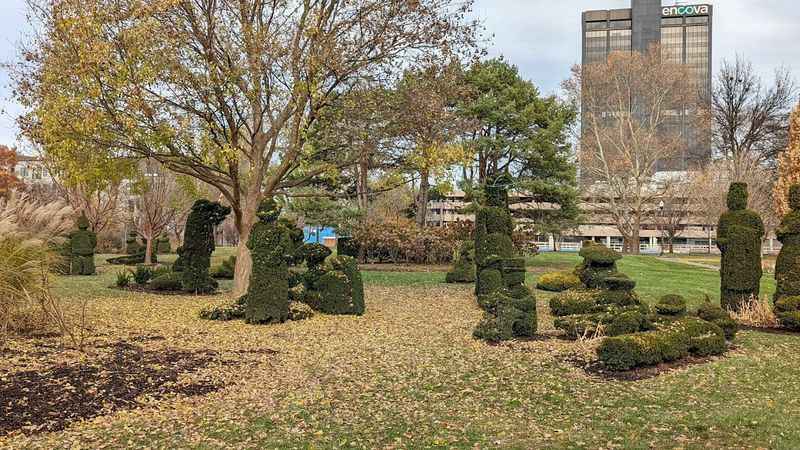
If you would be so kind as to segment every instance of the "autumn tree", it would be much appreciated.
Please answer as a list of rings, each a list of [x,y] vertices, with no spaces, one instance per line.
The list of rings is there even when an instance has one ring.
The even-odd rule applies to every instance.
[[[746,171],[751,163],[774,167],[778,156],[786,147],[789,114],[796,100],[796,86],[787,69],[778,69],[771,84],[767,85],[757,73],[750,62],[738,57],[733,61],[724,61],[716,77],[711,94],[711,115],[713,123],[713,139],[721,157],[734,163],[731,167],[734,180],[746,176]]]
[[[605,62],[587,65],[574,69],[572,79],[564,85],[573,99],[582,109],[580,164],[583,178],[600,211],[611,218],[624,239],[624,250],[638,254],[641,224],[649,209],[663,193],[655,178],[660,162],[679,156],[685,150],[686,140],[679,122],[682,111],[689,111],[696,123],[703,123],[699,86],[687,86],[688,75],[685,67],[662,60],[659,46],[654,46],[646,53],[612,53]]]
[[[457,139],[469,125],[453,108],[463,91],[462,72],[461,66],[457,61],[444,64],[430,63],[418,68],[407,70],[395,89],[392,105],[394,109],[393,131],[399,153],[397,157],[399,166],[417,178],[418,187],[415,198],[414,208],[417,225],[424,228],[427,224],[427,213],[432,179],[443,176],[453,164],[466,160],[468,155],[465,148]]]
[[[0,144],[0,197],[4,198],[9,195],[10,191],[21,184],[20,180],[15,175],[14,171],[17,161],[16,152],[8,147]]]
[[[789,190],[792,185],[800,184],[800,105],[799,103],[791,115],[789,126],[788,146],[785,152],[779,156],[778,177],[774,191],[775,211],[778,217],[782,217],[789,213],[790,209],[788,199]]]
[[[232,208],[240,239],[234,284],[234,296],[245,293],[252,262],[245,244],[255,220],[258,203],[278,191],[311,183],[315,178],[353,165],[358,159],[321,153],[307,142],[307,132],[331,102],[367,77],[377,79],[393,73],[411,57],[445,53],[452,49],[473,49],[475,24],[465,19],[473,1],[437,0],[404,1],[366,0],[275,1],[253,0],[190,1],[186,0],[62,0],[33,0],[32,14],[39,22],[40,33],[26,50],[15,74],[18,96],[29,112],[22,122],[24,132],[40,136],[53,149],[65,137],[117,156],[136,155],[156,160],[172,171],[198,178],[219,190]]]
[[[180,186],[174,174],[162,168],[160,164],[153,160],[146,160],[139,164],[140,178],[134,185],[132,193],[135,197],[135,210],[133,218],[134,227],[145,243],[145,264],[151,264],[155,239],[161,235],[180,213],[190,209],[190,205],[180,201],[183,199]]]

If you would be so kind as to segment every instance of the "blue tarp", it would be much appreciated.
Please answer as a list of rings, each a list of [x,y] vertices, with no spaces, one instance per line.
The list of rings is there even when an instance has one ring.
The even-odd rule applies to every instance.
[[[335,231],[331,228],[304,227],[304,243],[318,243],[322,244],[325,238],[336,237]]]

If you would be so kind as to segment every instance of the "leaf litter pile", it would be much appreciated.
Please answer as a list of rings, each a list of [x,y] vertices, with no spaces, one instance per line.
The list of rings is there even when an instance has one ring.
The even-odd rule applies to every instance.
[[[588,372],[574,361],[592,361],[595,342],[571,342],[551,337],[491,346],[474,340],[470,334],[481,315],[469,286],[385,286],[373,284],[367,287],[367,313],[361,317],[316,316],[308,320],[269,326],[250,326],[240,322],[207,322],[196,318],[199,309],[225,298],[128,294],[124,297],[91,299],[88,312],[92,331],[87,354],[63,349],[52,336],[17,340],[0,358],[0,407],[3,413],[0,447],[17,448],[462,448],[531,448],[554,447],[602,448],[649,447],[791,447],[800,441],[800,429],[791,425],[800,421],[800,384],[792,375],[798,368],[797,337],[744,332],[738,340],[739,349],[726,358],[668,370],[653,378],[630,380],[604,379]],[[546,337],[553,334],[544,296],[539,300],[540,328]]]

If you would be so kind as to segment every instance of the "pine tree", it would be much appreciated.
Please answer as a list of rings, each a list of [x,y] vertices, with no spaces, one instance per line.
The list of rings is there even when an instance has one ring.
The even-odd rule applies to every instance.
[[[779,177],[774,189],[774,204],[775,210],[779,217],[783,217],[791,211],[788,201],[788,197],[790,187],[795,184],[800,184],[800,105],[799,103],[790,117],[789,144],[787,151],[782,154],[779,159]]]

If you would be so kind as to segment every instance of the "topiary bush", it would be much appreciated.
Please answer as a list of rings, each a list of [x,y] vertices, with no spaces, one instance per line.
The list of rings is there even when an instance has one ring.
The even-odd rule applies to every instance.
[[[784,297],[777,301],[774,308],[775,314],[782,327],[794,331],[800,331],[800,296],[791,296],[789,297]]]
[[[639,367],[649,366],[681,359],[691,354],[698,356],[718,355],[724,353],[727,349],[723,331],[716,325],[700,319],[687,317],[661,325],[657,330],[605,338],[597,349],[598,356],[607,368],[617,371],[624,371]]]
[[[210,273],[211,273],[212,278],[219,279],[226,279],[231,280],[234,278],[235,274],[236,256],[232,255],[224,260],[220,265],[213,268]]]
[[[319,294],[319,310],[326,314],[349,315],[363,315],[365,308],[363,282],[355,259],[347,256],[337,256],[326,259],[325,272],[316,283],[315,287]]]
[[[253,226],[247,245],[251,252],[253,264],[248,291],[246,298],[245,320],[251,324],[280,323],[289,319],[289,304],[288,263],[295,251],[294,243],[286,226],[277,221],[282,208],[271,197],[260,202],[257,214],[259,221]]]
[[[687,302],[683,296],[671,294],[673,295],[666,295],[661,297],[659,301],[655,306],[655,309],[658,314],[666,316],[681,316],[686,314],[687,308]]]
[[[153,253],[162,254],[170,254],[172,251],[171,244],[169,238],[163,236],[156,239],[156,251]]]
[[[200,311],[199,316],[200,318],[205,320],[226,321],[236,320],[244,318],[245,316],[246,301],[244,296],[232,303],[227,303],[222,305],[205,308]]]
[[[202,199],[195,202],[187,219],[184,236],[184,242],[180,254],[182,270],[181,269],[183,290],[192,293],[210,293],[216,290],[218,283],[209,275],[210,259],[215,247],[213,231],[215,227],[220,224],[231,211],[230,208],[208,200]]]
[[[475,251],[475,242],[467,240],[463,243],[460,249],[458,257],[452,271],[446,274],[446,283],[471,283],[475,282],[476,278]]]
[[[137,235],[135,231],[131,230],[128,235],[126,242],[126,247],[125,252],[129,255],[145,254],[146,249],[143,244],[139,243]]]
[[[739,327],[737,322],[731,317],[730,313],[719,306],[707,301],[698,308],[697,315],[700,319],[713,323],[721,328],[725,335],[726,339],[730,341],[734,339]]]
[[[754,211],[746,209],[748,200],[747,185],[743,183],[732,183],[729,190],[727,203],[729,210],[720,217],[717,234],[717,244],[722,254],[721,263],[721,290],[722,304],[724,308],[738,311],[743,303],[754,297],[758,299],[762,274],[761,251],[762,240],[765,233],[764,225],[759,215]]]
[[[549,305],[553,315],[557,317],[561,317],[579,314],[586,314],[594,311],[597,305],[596,299],[597,291],[567,291],[551,298]]]
[[[777,259],[775,268],[776,290],[774,298],[776,302],[784,297],[800,295],[800,185],[792,185],[789,190],[788,204],[791,210],[782,220],[780,227],[776,231],[777,239],[783,244]]]
[[[565,272],[554,272],[546,273],[540,276],[537,281],[537,289],[552,292],[562,292],[580,287],[582,284],[578,276],[571,272]]]
[[[360,250],[359,246],[356,240],[352,237],[337,237],[337,255],[344,256],[349,256],[355,258],[359,258],[359,254]]]
[[[176,292],[182,290],[182,277],[180,273],[172,272],[153,277],[153,278],[149,283],[149,288],[156,291],[163,291]]]
[[[126,243],[126,251],[127,255],[114,258],[109,258],[106,262],[113,265],[124,265],[133,266],[144,263],[145,259],[146,247],[139,243],[135,231],[131,231],[128,236]],[[153,252],[151,256],[151,262],[154,264],[158,263],[157,252]]]
[[[585,241],[579,254],[583,258],[583,262],[576,267],[575,273],[578,277],[585,287],[592,289],[599,288],[604,288],[603,283],[606,278],[618,274],[616,265],[616,261],[622,258],[621,254],[600,244],[590,241]]]
[[[70,273],[73,275],[94,275],[95,271],[94,254],[97,243],[97,239],[96,234],[88,230],[90,224],[84,212],[82,213],[77,222],[78,230],[70,234],[69,241],[71,248]]]

